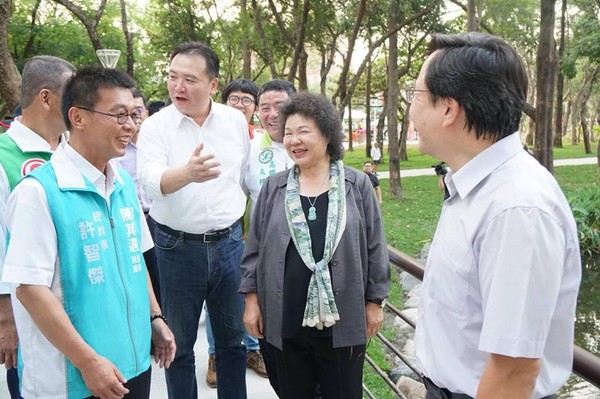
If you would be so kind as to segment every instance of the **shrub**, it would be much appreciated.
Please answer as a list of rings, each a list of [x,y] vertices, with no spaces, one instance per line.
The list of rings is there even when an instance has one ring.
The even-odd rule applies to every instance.
[[[568,197],[569,202],[577,224],[581,251],[585,255],[600,254],[600,187],[596,186],[592,186],[572,191]]]

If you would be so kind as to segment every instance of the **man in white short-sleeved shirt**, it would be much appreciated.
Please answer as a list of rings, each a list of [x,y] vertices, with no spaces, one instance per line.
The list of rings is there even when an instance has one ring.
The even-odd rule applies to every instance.
[[[10,238],[2,280],[16,284],[15,319],[20,338],[22,395],[27,398],[118,397],[128,394],[137,398],[148,398],[150,390],[150,338],[155,343],[155,359],[163,366],[169,366],[175,355],[175,342],[152,291],[142,254],[152,243],[132,179],[112,159],[123,155],[140,117],[131,92],[135,84],[129,76],[119,70],[91,67],[78,70],[65,86],[62,98],[63,119],[70,132],[69,142],[55,151],[49,162],[34,170],[18,184],[9,198],[7,206],[7,225]]]
[[[553,176],[522,148],[518,129],[527,91],[527,76],[522,62],[514,50],[503,40],[487,34],[471,33],[459,35],[436,35],[429,46],[431,54],[425,62],[414,88],[406,91],[411,105],[411,117],[419,134],[419,147],[422,152],[446,161],[451,169],[445,179],[450,195],[445,202],[429,254],[421,293],[414,351],[423,373],[428,398],[440,397],[533,399],[553,398],[571,373],[576,300],[581,276],[580,257],[576,226],[568,204]]]

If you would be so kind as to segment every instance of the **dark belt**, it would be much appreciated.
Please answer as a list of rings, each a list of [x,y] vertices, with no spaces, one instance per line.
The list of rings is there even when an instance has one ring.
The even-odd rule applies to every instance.
[[[474,399],[468,395],[459,393],[454,393],[445,388],[440,388],[428,378],[424,376],[422,376],[423,381],[428,394],[435,399]]]
[[[172,229],[165,225],[157,223],[157,227],[164,232],[171,235],[180,237],[185,240],[197,241],[205,243],[213,243],[218,241],[229,236],[232,231],[232,227],[230,227],[218,230],[212,230],[207,232],[203,234],[196,234],[179,231]]]
[[[474,399],[466,394],[454,393],[445,388],[440,388],[428,378],[422,375],[422,379],[426,388],[428,394],[432,396],[435,399]],[[557,399],[557,395],[549,395],[541,399]]]

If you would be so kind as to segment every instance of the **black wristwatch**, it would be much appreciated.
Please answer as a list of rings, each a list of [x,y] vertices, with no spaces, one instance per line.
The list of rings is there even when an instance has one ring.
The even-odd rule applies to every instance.
[[[387,303],[387,299],[381,299],[383,300],[377,299],[369,299],[371,300],[367,300],[367,302],[370,302],[378,305],[382,307],[382,308],[385,307],[386,303]]]
[[[168,324],[165,316],[161,314],[153,314],[155,315],[151,315],[150,319],[151,323],[155,320],[158,319],[162,319],[166,325],[167,324]]]

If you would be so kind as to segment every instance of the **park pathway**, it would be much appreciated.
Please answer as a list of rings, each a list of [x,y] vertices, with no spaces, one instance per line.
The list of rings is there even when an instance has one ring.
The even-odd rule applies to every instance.
[[[563,166],[574,165],[578,165],[597,164],[597,157],[587,157],[583,158],[563,159],[554,161],[554,167]],[[427,168],[423,169],[409,169],[403,170],[401,169],[400,173],[401,177],[411,177],[420,176],[435,175],[434,168]],[[381,179],[389,179],[389,171],[381,171],[376,175]]]

